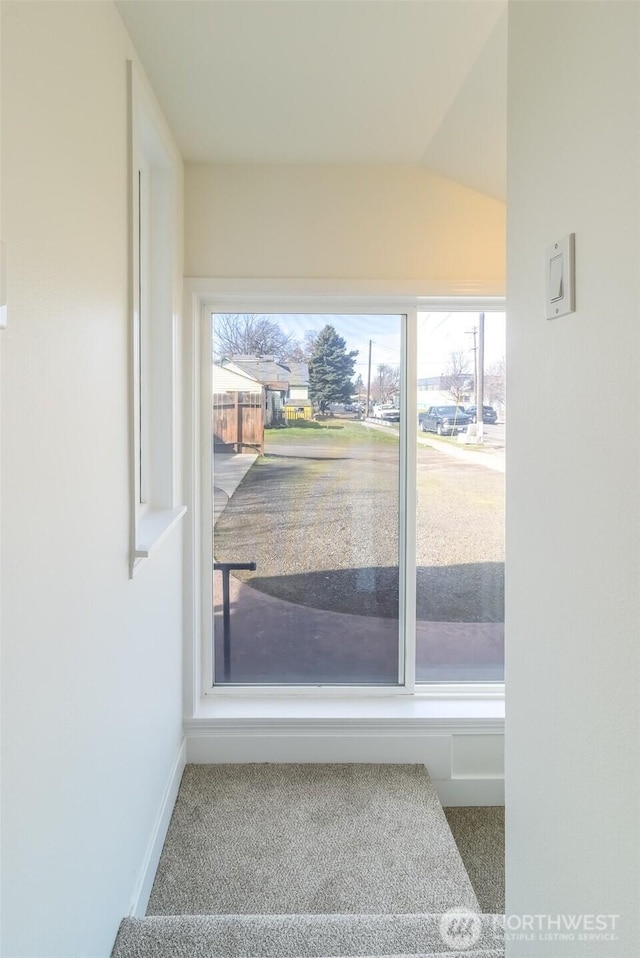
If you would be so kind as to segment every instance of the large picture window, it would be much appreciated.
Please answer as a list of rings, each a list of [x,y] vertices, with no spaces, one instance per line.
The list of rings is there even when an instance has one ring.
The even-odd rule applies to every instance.
[[[233,312],[211,309],[206,317],[207,356],[202,368],[205,457],[204,486],[208,493],[202,555],[209,568],[204,603],[206,687],[223,690],[241,687],[375,689],[405,693],[427,684],[500,684],[504,678],[504,477],[506,404],[505,381],[505,314],[494,310],[411,310],[394,312]]]

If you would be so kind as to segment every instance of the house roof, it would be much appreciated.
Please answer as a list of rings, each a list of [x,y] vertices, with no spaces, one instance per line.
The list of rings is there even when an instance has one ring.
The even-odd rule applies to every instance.
[[[243,372],[251,376],[261,383],[277,389],[287,389],[291,386],[308,385],[309,381],[308,363],[296,362],[280,363],[271,358],[262,358],[244,355],[233,355],[222,362],[231,364]]]
[[[287,367],[290,371],[290,384],[294,386],[309,385],[309,371],[308,364],[304,362],[288,362]]]

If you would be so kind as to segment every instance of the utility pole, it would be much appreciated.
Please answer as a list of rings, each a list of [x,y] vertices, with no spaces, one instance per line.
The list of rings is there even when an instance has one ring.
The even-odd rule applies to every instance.
[[[479,313],[478,337],[477,362],[476,391],[477,423],[478,428],[477,431],[478,442],[483,443],[484,381],[484,353],[485,331],[485,312]]]
[[[483,410],[484,388],[484,350],[485,328],[485,313],[480,312],[478,326],[474,326],[472,330],[466,332],[473,336],[474,368],[474,373],[476,416],[476,439],[479,444],[483,444]]]
[[[478,403],[478,346],[477,344],[478,328],[479,327],[475,326],[466,333],[473,336],[473,345],[471,348],[474,354],[474,389],[476,406]]]
[[[372,352],[372,341],[370,338],[369,342],[368,365],[367,393],[366,402],[366,408],[365,413],[366,417],[370,417],[370,405],[371,383]]]

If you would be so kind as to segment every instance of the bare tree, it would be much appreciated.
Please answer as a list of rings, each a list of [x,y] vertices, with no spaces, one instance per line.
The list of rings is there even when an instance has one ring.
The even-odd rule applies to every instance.
[[[469,391],[473,377],[470,366],[469,358],[466,351],[461,349],[457,350],[452,350],[449,355],[449,361],[444,376],[446,387],[453,397],[457,405],[461,403]]]
[[[214,351],[217,356],[252,355],[261,358],[272,355],[278,362],[285,359],[295,344],[292,336],[288,334],[273,320],[266,316],[253,314],[215,314],[213,324]]]
[[[288,351],[284,361],[289,362],[307,362],[307,356],[306,351],[300,342],[296,342]]]
[[[491,364],[486,371],[485,376],[485,394],[488,402],[492,405],[504,406],[506,401],[506,361],[504,356]]]
[[[285,358],[287,361],[302,362],[308,362],[313,354],[317,338],[319,334],[319,330],[307,330],[302,341],[292,342]]]
[[[321,331],[317,329],[306,330],[304,334],[303,345],[306,360],[310,359],[316,349],[316,345]]]
[[[399,392],[400,375],[398,367],[385,364],[379,364],[376,373],[372,378],[371,387],[371,396],[374,401],[381,403],[386,403],[392,400]]]

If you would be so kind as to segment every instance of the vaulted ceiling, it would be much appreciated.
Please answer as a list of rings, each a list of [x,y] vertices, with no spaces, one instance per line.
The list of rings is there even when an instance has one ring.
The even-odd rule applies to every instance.
[[[196,0],[120,0],[117,5],[187,162],[238,164],[400,164],[425,167],[503,200],[505,192],[506,96],[506,0]]]

